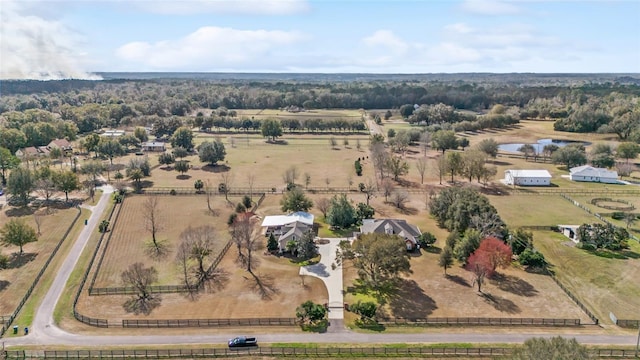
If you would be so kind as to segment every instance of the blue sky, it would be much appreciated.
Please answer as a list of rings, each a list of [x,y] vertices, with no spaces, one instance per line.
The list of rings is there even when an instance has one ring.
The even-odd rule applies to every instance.
[[[452,73],[457,72],[640,72],[640,0],[563,1],[453,0],[448,1],[406,0],[352,0],[334,1],[312,0],[159,0],[60,1],[56,0],[0,0],[0,78],[90,77],[93,71],[278,72]]]

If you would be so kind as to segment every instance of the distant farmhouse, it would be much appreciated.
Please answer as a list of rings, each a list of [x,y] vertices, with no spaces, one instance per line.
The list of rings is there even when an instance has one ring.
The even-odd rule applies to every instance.
[[[144,142],[141,146],[143,151],[162,152],[164,152],[166,149],[165,143],[161,142]]]
[[[306,233],[313,230],[314,215],[301,211],[285,215],[266,216],[262,223],[263,231],[266,236],[273,234],[277,241],[279,246],[279,251],[282,252],[286,249],[286,246],[289,241],[297,241]]]
[[[60,149],[63,155],[68,155],[72,150],[72,145],[68,140],[64,139],[55,139],[50,142],[47,146],[42,146],[22,148],[17,150],[15,154],[18,158],[22,159],[26,157],[31,158],[47,156],[49,155],[51,150],[55,148]]]
[[[551,185],[551,181],[552,175],[546,170],[505,170],[505,178],[501,181],[507,185],[534,186],[547,186]]]
[[[619,183],[618,179],[618,175],[617,171],[613,171],[603,168],[596,168],[586,165],[582,166],[576,167],[570,169],[570,180],[575,181],[593,182],[608,183]]]
[[[123,130],[106,130],[101,134],[99,135],[103,137],[116,138],[125,135],[125,131]]]
[[[364,219],[363,223],[360,227],[360,233],[364,234],[375,233],[390,234],[397,235],[405,240],[407,250],[411,251],[417,248],[418,242],[421,235],[420,229],[416,226],[408,223],[404,220],[396,219]]]

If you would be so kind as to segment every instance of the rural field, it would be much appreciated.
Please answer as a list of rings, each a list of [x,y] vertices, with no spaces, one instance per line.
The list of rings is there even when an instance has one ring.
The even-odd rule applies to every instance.
[[[43,208],[36,210],[34,217],[34,208],[6,208],[0,211],[0,227],[12,219],[21,219],[37,230],[36,216],[40,225],[40,234],[37,241],[23,246],[23,255],[18,255],[19,247],[0,247],[0,252],[10,257],[10,261],[8,269],[0,271],[0,315],[7,315],[14,311],[27,290],[57,244],[70,227],[80,210],[74,208],[58,208],[52,207],[48,209]]]
[[[154,266],[158,271],[158,285],[177,285],[181,283],[179,275],[179,268],[175,262],[176,250],[180,243],[180,234],[190,226],[195,227],[206,225],[211,225],[216,231],[215,240],[211,258],[215,258],[230,239],[226,223],[235,206],[234,202],[231,206],[222,196],[212,196],[211,206],[218,211],[217,216],[212,216],[207,207],[205,195],[192,196],[157,196],[158,204],[157,212],[159,227],[157,234],[157,240],[166,246],[166,254],[160,257],[153,257],[148,254],[152,241],[151,233],[148,229],[144,214],[149,212],[148,201],[154,196],[139,195],[127,196],[124,201],[116,222],[112,225],[109,242],[102,265],[98,270],[95,287],[113,287],[124,286],[121,282],[121,272],[133,263],[141,262],[147,266]],[[230,201],[240,202],[240,198],[230,197]]]
[[[438,266],[438,253],[440,248],[435,247],[431,249],[421,249],[420,255],[410,257],[412,275],[403,277],[398,293],[391,296],[384,308],[387,316],[411,318],[438,317],[562,318],[569,319],[581,319],[582,322],[589,323],[591,319],[546,275],[530,273],[513,266],[498,271],[494,278],[487,281],[483,287],[483,292],[479,294],[473,284],[473,275],[458,264],[447,270],[448,277],[444,275],[442,268]],[[357,276],[355,269],[347,264],[344,273],[346,295],[345,302],[349,303],[368,298],[360,294],[353,294],[352,287]]]
[[[160,294],[160,305],[147,316],[135,315],[124,311],[122,305],[130,297],[125,295],[103,296],[89,296],[85,290],[76,309],[84,315],[103,319],[107,313],[109,319],[131,318],[156,319],[194,319],[295,317],[295,308],[305,301],[310,300],[321,304],[328,301],[327,291],[322,281],[316,278],[299,276],[299,266],[285,257],[264,254],[262,250],[255,253],[258,255],[258,265],[254,277],[236,264],[237,251],[235,247],[231,247],[217,268],[222,274],[209,291],[202,292],[192,297],[187,294]]]
[[[592,223],[599,222],[599,220],[571,203],[567,200],[558,195],[516,195],[499,196],[489,195],[488,197],[492,205],[497,209],[499,214],[509,227],[516,228],[522,226],[553,226],[561,224],[572,225],[580,225],[586,222]]]

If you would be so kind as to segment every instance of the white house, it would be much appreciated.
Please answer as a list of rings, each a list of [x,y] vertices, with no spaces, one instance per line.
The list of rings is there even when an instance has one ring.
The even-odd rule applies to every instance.
[[[547,170],[505,170],[505,178],[501,181],[505,184],[509,185],[532,186],[548,186],[551,184],[551,180],[552,176]]]
[[[595,182],[608,183],[618,183],[618,175],[617,171],[613,171],[603,168],[595,168],[591,166],[586,165],[582,166],[576,167],[570,169],[570,180],[575,181]]]
[[[164,152],[166,149],[165,143],[159,142],[155,142],[151,141],[153,142],[144,142],[141,147],[143,151],[145,151]]]
[[[561,233],[577,244],[579,241],[577,237],[577,231],[580,226],[581,225],[558,225],[558,229],[559,229]]]
[[[313,230],[314,215],[301,211],[285,215],[266,216],[262,223],[263,231],[266,236],[273,234],[278,242],[280,252],[284,251],[288,242],[291,241],[296,241],[302,237],[305,234]]]

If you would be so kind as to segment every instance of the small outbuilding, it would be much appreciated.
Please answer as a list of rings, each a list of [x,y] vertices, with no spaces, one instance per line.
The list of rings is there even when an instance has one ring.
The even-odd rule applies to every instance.
[[[618,175],[617,171],[614,171],[603,168],[597,168],[587,165],[576,167],[570,169],[570,180],[575,181],[592,182],[609,183],[613,184],[618,183]]]
[[[501,181],[507,185],[532,186],[547,186],[551,185],[551,181],[552,175],[546,170],[505,170],[505,178]]]

